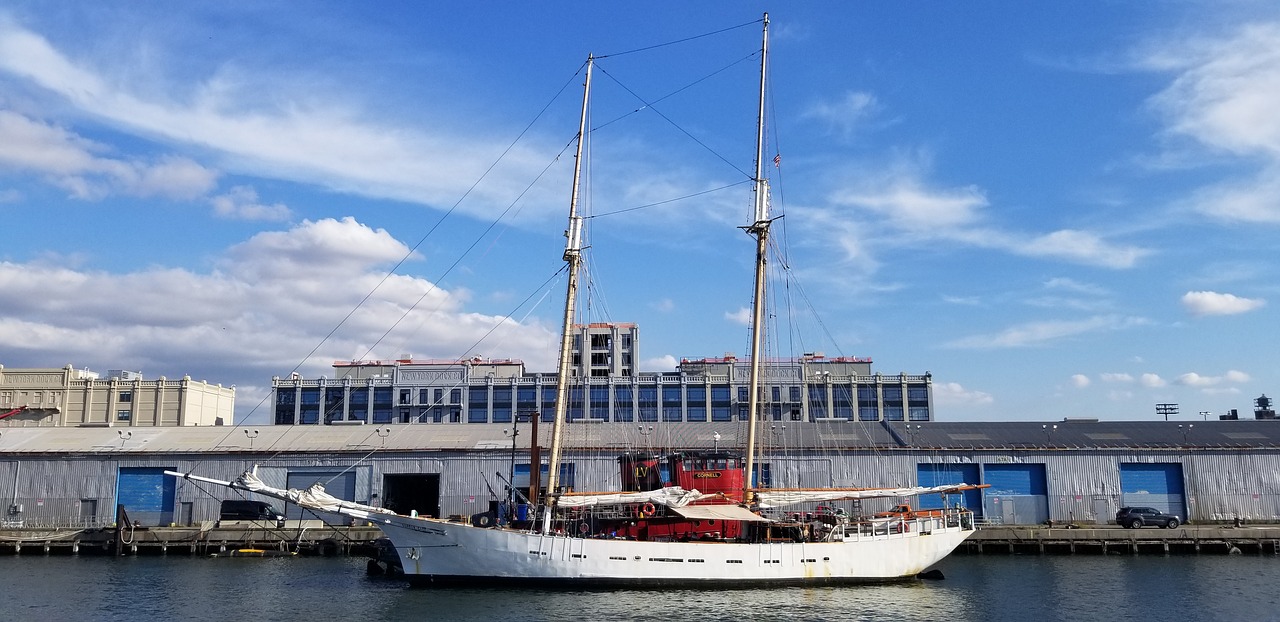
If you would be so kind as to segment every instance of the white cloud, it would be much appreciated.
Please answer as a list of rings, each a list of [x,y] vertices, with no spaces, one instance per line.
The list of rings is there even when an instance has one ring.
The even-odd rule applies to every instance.
[[[1073,321],[1052,321],[1030,322],[1009,327],[997,333],[976,335],[962,338],[945,345],[951,348],[986,349],[1035,346],[1084,334],[1107,331],[1120,330],[1147,323],[1141,318],[1108,315]]]
[[[555,333],[538,324],[467,311],[465,292],[445,290],[422,278],[394,275],[383,282],[386,263],[404,256],[408,248],[384,232],[347,219],[305,222],[289,230],[261,234],[227,251],[208,274],[160,267],[122,273],[67,268],[63,263],[0,262],[0,343],[7,343],[4,364],[28,356],[100,369],[129,368],[174,378],[201,369],[195,377],[225,384],[252,386],[301,364],[305,376],[332,375],[331,362],[359,358],[394,358],[407,350],[422,358],[450,358],[498,347],[505,356],[522,357],[532,369],[553,369]],[[173,365],[178,360],[185,367],[156,369],[158,364]],[[238,408],[251,408],[254,404],[237,399]],[[304,361],[299,357],[315,349],[315,355]],[[355,307],[371,291],[368,301]]]
[[[967,306],[979,306],[983,303],[978,297],[972,296],[964,297],[960,296],[946,295],[945,294],[940,297],[945,302],[951,304]]]
[[[1180,385],[1198,388],[1202,388],[1215,387],[1222,384],[1241,384],[1249,381],[1250,377],[1247,373],[1235,370],[1230,370],[1221,376],[1204,376],[1194,372],[1190,372],[1180,375],[1175,382]]]
[[[54,185],[68,191],[72,197],[93,200],[116,194],[141,197],[157,196],[187,201],[204,194],[214,187],[218,174],[187,158],[171,156],[152,162],[114,158],[100,155],[106,148],[64,129],[29,118],[10,111],[0,110],[0,166],[37,173]]]
[[[724,314],[725,319],[732,323],[744,326],[749,326],[752,318],[751,311],[750,309],[744,307],[734,311],[729,311]]]
[[[1091,382],[1087,375],[1079,374],[1075,374],[1071,376],[1071,381],[1072,385],[1078,388],[1084,388],[1089,386]]]
[[[857,223],[847,215],[831,210],[827,218],[815,218],[814,234],[836,240],[835,244],[849,249],[846,254],[852,262],[869,256],[868,243],[863,240],[869,226],[883,227],[896,235],[882,237],[899,244],[921,244],[941,241],[1001,251],[1021,256],[1063,260],[1071,263],[1119,269],[1131,268],[1151,251],[1136,246],[1112,243],[1100,234],[1087,231],[1066,229],[1037,234],[1003,229],[986,224],[985,209],[990,206],[985,192],[975,186],[948,188],[932,188],[920,178],[928,167],[927,156],[917,156],[922,162],[909,161],[892,163],[880,172],[859,171],[857,185],[843,187],[832,193],[829,200],[835,205],[852,207],[879,219],[868,223]]]
[[[1044,282],[1044,288],[1054,290],[1064,290],[1076,293],[1095,295],[1100,296],[1108,293],[1105,289],[1096,285],[1080,282],[1070,278],[1062,277],[1055,277]]]
[[[1185,138],[1215,155],[1237,158],[1247,165],[1257,164],[1256,172],[1237,174],[1234,179],[1209,185],[1196,191],[1184,202],[1197,211],[1225,220],[1267,223],[1280,223],[1280,203],[1274,199],[1280,191],[1280,115],[1275,114],[1280,105],[1280,23],[1247,23],[1225,37],[1183,39],[1149,50],[1142,62],[1148,68],[1177,73],[1170,85],[1150,100],[1151,107],[1164,117],[1169,136]],[[1192,162],[1205,160],[1193,155],[1176,158]]]
[[[1261,299],[1252,299],[1239,297],[1232,294],[1221,293],[1209,291],[1193,291],[1185,294],[1180,301],[1195,316],[1222,315],[1231,315],[1249,312],[1265,306],[1265,301]]]
[[[943,190],[926,188],[919,180],[909,175],[899,175],[889,179],[882,179],[878,185],[860,191],[846,190],[832,198],[839,204],[856,206],[881,215],[898,228],[924,232],[972,224],[978,219],[978,211],[988,205],[985,195],[975,187],[971,187]]]
[[[641,367],[646,370],[663,371],[674,371],[678,363],[675,357],[671,355],[665,355],[658,357],[644,360]]]
[[[668,298],[663,298],[652,303],[650,306],[657,311],[665,313],[673,311],[676,305],[674,301]]]
[[[1131,383],[1134,379],[1129,373],[1102,373],[1100,377],[1102,381],[1112,383]]]
[[[425,204],[439,204],[467,193],[466,180],[479,180],[493,163],[493,157],[508,147],[473,137],[465,140],[448,134],[443,118],[436,121],[429,133],[362,120],[354,106],[344,107],[339,94],[320,92],[319,85],[281,76],[267,89],[242,79],[236,71],[226,70],[183,92],[164,93],[163,76],[156,77],[154,85],[141,83],[136,75],[123,79],[105,79],[97,67],[75,62],[41,36],[8,21],[0,21],[0,71],[24,78],[91,116],[134,132],[212,151],[226,170],[310,183],[334,190]],[[511,175],[494,175],[495,182],[475,188],[471,200],[458,207],[491,215],[524,188],[507,188],[500,179],[533,179],[545,165],[542,148],[529,146],[537,140],[531,139],[504,152],[503,165],[523,172]],[[78,175],[59,179],[60,185],[78,195],[91,196],[98,190],[93,179]],[[65,142],[49,144],[82,159],[118,167],[126,163],[88,159],[86,148]],[[37,157],[56,158],[65,163],[65,154],[44,152],[27,156],[30,162]],[[118,50],[116,60],[122,55],[140,54],[135,50]],[[99,175],[128,176],[127,171]],[[528,213],[543,205],[535,201]],[[528,198],[546,190],[538,188]],[[44,132],[60,133],[55,127]]]
[[[1167,88],[1152,99],[1152,105],[1163,113],[1170,123],[1170,131],[1190,137],[1210,147],[1242,155],[1264,154],[1268,157],[1280,156],[1280,117],[1276,113],[1280,97],[1280,23],[1251,23],[1243,26],[1228,37],[1181,40],[1151,52],[1146,61],[1149,67],[1178,73],[1178,77]]]
[[[229,218],[248,220],[285,221],[290,217],[292,212],[288,207],[280,203],[266,205],[259,202],[259,198],[255,190],[246,186],[238,186],[231,188],[227,193],[209,198],[210,202],[214,208],[215,214]]]
[[[1143,373],[1140,379],[1141,384],[1145,387],[1152,388],[1159,388],[1167,385],[1168,381],[1153,373]]]
[[[846,135],[852,133],[866,121],[877,113],[880,107],[874,95],[864,92],[850,91],[837,101],[820,101],[811,106],[801,117],[814,118],[822,121]]]
[[[1073,230],[1060,230],[1010,243],[1009,248],[1020,255],[1036,257],[1046,257],[1069,260],[1078,263],[1119,269],[1133,267],[1138,260],[1150,254],[1150,251],[1132,246],[1118,246],[1110,244],[1097,234],[1085,231]]]
[[[994,403],[993,396],[985,392],[967,389],[958,383],[949,382],[945,383],[934,383],[933,388],[934,399],[938,405],[947,406],[983,405]]]

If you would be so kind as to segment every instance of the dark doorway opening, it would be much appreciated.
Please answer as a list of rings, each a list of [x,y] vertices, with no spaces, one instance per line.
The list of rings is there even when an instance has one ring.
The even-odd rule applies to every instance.
[[[440,474],[384,474],[383,487],[383,501],[382,506],[400,514],[408,515],[414,512],[421,516],[440,517]]]

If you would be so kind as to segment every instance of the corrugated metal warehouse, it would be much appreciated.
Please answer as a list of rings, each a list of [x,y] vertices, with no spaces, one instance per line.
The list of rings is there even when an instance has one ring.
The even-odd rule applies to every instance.
[[[1054,422],[975,423],[833,422],[772,422],[760,434],[759,481],[776,488],[820,486],[869,487],[966,482],[990,485],[953,499],[920,499],[922,507],[963,502],[988,523],[1107,522],[1122,505],[1151,505],[1195,522],[1280,521],[1280,421],[1124,422],[1070,420]],[[123,504],[131,519],[145,525],[189,524],[218,518],[219,501],[237,493],[163,475],[166,469],[230,480],[255,463],[268,485],[301,488],[319,480],[336,497],[435,516],[468,515],[487,510],[490,501],[506,497],[510,480],[519,491],[528,485],[530,426],[523,424],[293,426],[146,428],[17,428],[0,431],[0,495],[4,496],[3,527],[94,526],[113,522],[117,504]],[[562,482],[578,490],[616,490],[620,484],[618,456],[627,451],[736,449],[746,434],[741,422],[652,424],[580,423],[566,426]],[[291,506],[284,509],[290,518],[314,518]],[[549,444],[549,425],[537,432],[543,449]],[[871,512],[891,503],[885,500],[861,508]]]

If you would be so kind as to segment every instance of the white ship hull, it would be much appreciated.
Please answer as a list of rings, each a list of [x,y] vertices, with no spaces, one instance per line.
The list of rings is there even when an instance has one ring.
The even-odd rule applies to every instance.
[[[748,583],[803,584],[874,582],[914,577],[952,552],[973,530],[958,526],[935,528],[934,521],[922,521],[903,533],[850,534],[841,541],[744,543],[736,542],[662,542],[570,537],[498,528],[484,528],[436,519],[380,516],[372,518],[394,545],[405,575],[412,581],[424,583],[538,583],[662,585],[736,585]]]

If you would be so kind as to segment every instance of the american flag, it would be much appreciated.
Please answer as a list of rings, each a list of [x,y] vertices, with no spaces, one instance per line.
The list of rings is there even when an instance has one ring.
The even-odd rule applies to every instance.
[[[776,154],[773,160],[775,167],[780,167],[780,164],[781,158],[780,154]]]

